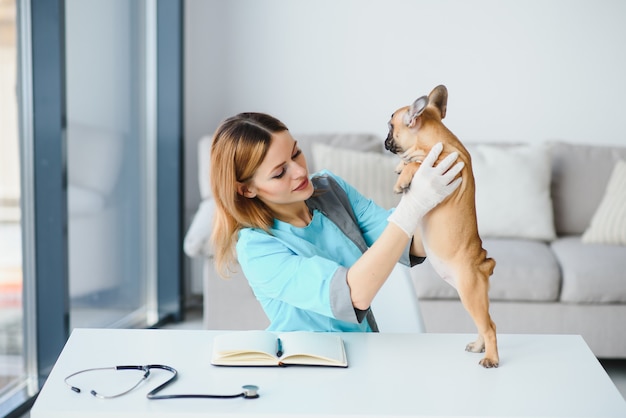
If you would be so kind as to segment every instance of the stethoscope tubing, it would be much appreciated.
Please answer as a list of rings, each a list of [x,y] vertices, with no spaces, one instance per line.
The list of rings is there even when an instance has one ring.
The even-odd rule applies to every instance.
[[[107,367],[91,368],[78,371],[67,376],[64,381],[70,388],[73,391],[77,393],[81,393],[81,389],[72,385],[68,382],[69,379],[79,374],[95,371],[112,370],[132,370],[143,371],[144,373],[141,379],[134,385],[130,388],[124,391],[114,395],[103,395],[92,389],[89,393],[93,396],[100,399],[112,399],[120,397],[129,393],[143,383],[150,375],[150,369],[146,366],[114,366],[112,367]]]
[[[230,399],[242,397],[246,399],[254,399],[259,397],[258,392],[258,387],[254,385],[245,385],[242,392],[235,394],[182,394],[160,395],[157,394],[178,379],[178,371],[174,368],[170,366],[158,364],[144,365],[146,366],[136,365],[125,365],[109,367],[91,368],[78,371],[67,376],[64,381],[71,390],[77,393],[81,393],[81,389],[70,384],[68,380],[76,375],[92,371],[107,370],[135,370],[144,372],[142,378],[133,386],[129,389],[114,395],[102,395],[94,390],[90,390],[90,394],[99,399],[111,399],[120,397],[129,393],[143,383],[150,375],[150,370],[155,369],[166,370],[173,375],[166,381],[148,393],[146,397],[151,400],[182,399]]]
[[[245,397],[245,392],[229,395],[203,394],[183,394],[161,395],[156,395],[162,390],[168,386],[176,380],[178,376],[178,371],[169,366],[161,365],[147,365],[147,369],[161,369],[173,373],[172,377],[168,380],[151,391],[146,395],[148,399],[154,400],[177,399],[229,399],[241,397]]]

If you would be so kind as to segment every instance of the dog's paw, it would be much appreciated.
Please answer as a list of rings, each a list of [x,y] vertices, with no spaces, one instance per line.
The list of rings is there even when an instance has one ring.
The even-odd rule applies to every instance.
[[[393,189],[394,193],[398,194],[402,194],[408,189],[409,185],[402,185],[396,184]]]
[[[408,184],[405,180],[404,182],[402,175],[396,182],[393,188],[394,193],[399,194],[401,194],[408,190],[410,186],[410,181]]]
[[[482,359],[481,359],[479,363],[479,365],[483,366],[485,368],[498,368],[499,364],[499,362],[498,360],[494,360],[486,357]]]
[[[481,353],[485,351],[485,345],[478,342],[473,342],[466,345],[465,351],[476,353]]]

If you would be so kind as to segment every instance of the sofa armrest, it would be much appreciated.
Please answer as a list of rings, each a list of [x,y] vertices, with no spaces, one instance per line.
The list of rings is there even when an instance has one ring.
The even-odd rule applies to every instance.
[[[211,244],[210,238],[215,208],[215,202],[210,197],[201,202],[195,214],[192,222],[184,238],[184,252],[190,257],[202,256],[206,257],[210,257],[214,255],[213,248]]]

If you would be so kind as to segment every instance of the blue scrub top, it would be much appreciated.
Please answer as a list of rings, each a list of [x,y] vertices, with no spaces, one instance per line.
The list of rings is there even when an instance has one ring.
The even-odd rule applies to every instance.
[[[359,322],[352,304],[346,278],[347,270],[363,253],[333,222],[320,212],[315,209],[310,225],[300,228],[276,219],[269,232],[254,228],[245,228],[240,231],[236,248],[239,263],[256,297],[260,302],[271,323],[267,330],[278,331],[291,331],[302,330],[326,332],[372,331],[366,320]],[[366,243],[369,247],[380,235],[387,225],[387,218],[393,210],[385,210],[366,198],[341,178],[325,170],[314,175],[330,175],[345,190]],[[408,246],[401,261],[408,265]]]

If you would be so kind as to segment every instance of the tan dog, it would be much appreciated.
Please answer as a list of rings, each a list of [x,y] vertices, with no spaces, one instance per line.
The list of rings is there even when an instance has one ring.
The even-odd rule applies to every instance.
[[[399,193],[408,187],[422,160],[436,143],[442,142],[444,147],[437,163],[453,151],[457,151],[465,166],[461,172],[462,183],[450,196],[426,215],[421,222],[421,235],[428,258],[439,275],[456,289],[464,306],[477,326],[478,340],[467,345],[466,350],[473,352],[485,352],[485,356],[479,363],[486,368],[498,367],[499,361],[495,325],[489,314],[489,279],[495,266],[495,261],[487,256],[478,232],[475,203],[475,185],[470,156],[466,149],[455,135],[442,124],[447,109],[447,88],[441,84],[428,95],[418,99],[410,106],[403,107],[394,112],[389,123],[389,133],[385,143],[386,149],[402,156],[404,161],[398,166],[399,178],[393,190]]]

